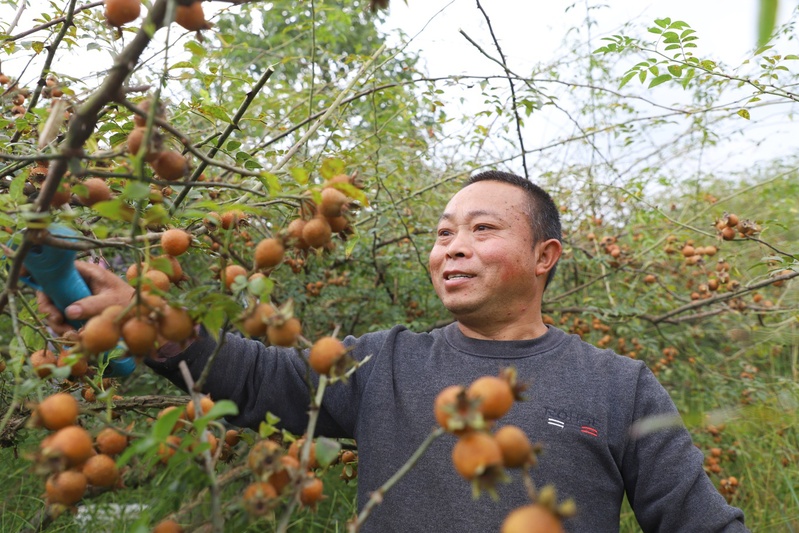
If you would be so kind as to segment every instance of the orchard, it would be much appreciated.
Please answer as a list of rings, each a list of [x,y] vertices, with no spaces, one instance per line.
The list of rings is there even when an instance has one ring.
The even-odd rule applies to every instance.
[[[717,60],[688,22],[663,18],[599,40],[574,27],[557,58],[518,69],[509,64],[494,33],[458,35],[459,43],[495,69],[431,77],[404,34],[384,29],[388,1],[238,2],[108,0],[22,3],[0,0],[0,213],[3,291],[0,295],[0,531],[126,530],[131,531],[356,531],[436,439],[452,443],[452,468],[478,499],[493,497],[499,485],[521,482],[531,502],[507,515],[501,531],[564,531],[580,505],[536,480],[536,464],[546,460],[546,447],[502,417],[537,384],[511,368],[437,391],[428,411],[437,423],[399,470],[358,510],[358,442],[313,436],[324,394],[360,372],[342,339],[400,325],[427,332],[452,321],[431,287],[427,262],[441,208],[472,172],[499,167],[526,176],[550,192],[562,212],[564,253],[544,299],[544,321],[598,346],[646,363],[670,393],[705,460],[705,471],[725,499],[743,510],[753,532],[799,529],[799,168],[794,152],[754,159],[781,139],[773,119],[796,113],[799,66],[793,22],[780,28],[740,67]],[[306,434],[289,434],[271,413],[254,428],[238,428],[225,419],[240,413],[234,402],[201,394],[206,372],[183,392],[147,368],[162,346],[184,346],[203,330],[218,339],[225,331],[294,350],[306,366],[312,393]],[[39,287],[63,310],[83,294],[72,259],[100,265],[129,283],[136,295],[128,306],[108,306],[101,314],[60,327],[49,324],[35,290]],[[634,437],[680,421],[643,420],[634,426]],[[639,531],[635,516],[625,503],[620,530]],[[560,125],[545,141],[528,132],[548,122]],[[491,6],[478,3],[473,15],[491,28]],[[455,91],[478,102],[472,110],[459,106]],[[761,125],[773,129],[750,143],[749,132]],[[39,257],[58,263],[47,271]]]

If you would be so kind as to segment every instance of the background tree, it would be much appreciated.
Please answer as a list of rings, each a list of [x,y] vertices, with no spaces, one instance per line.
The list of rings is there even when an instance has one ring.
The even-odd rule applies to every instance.
[[[245,511],[246,457],[255,435],[247,432],[230,464],[179,460],[202,453],[185,445],[165,467],[158,460],[171,428],[145,422],[161,406],[186,403],[186,397],[143,368],[124,381],[103,382],[99,376],[70,379],[67,367],[40,379],[30,358],[48,342],[70,346],[44,329],[30,290],[20,283],[21,258],[37,242],[55,242],[43,229],[53,221],[78,229],[80,254],[104,260],[121,274],[133,263],[176,272],[158,244],[167,227],[191,233],[193,246],[177,260],[186,276],[161,295],[210,331],[239,330],[256,301],[289,302],[309,341],[334,332],[357,335],[403,322],[416,331],[434,328],[450,319],[429,287],[426,259],[440,208],[470,172],[488,167],[524,173],[552,192],[563,213],[565,254],[545,302],[547,320],[600,346],[646,361],[671,393],[707,459],[707,472],[728,499],[744,509],[752,530],[796,527],[798,358],[797,332],[796,161],[789,156],[720,173],[706,155],[714,148],[743,152],[747,132],[773,115],[793,113],[796,100],[790,23],[737,70],[714,60],[687,22],[662,19],[594,43],[589,36],[591,9],[586,11],[586,25],[571,32],[560,57],[518,73],[510,68],[491,27],[490,10],[478,4],[475,14],[486,21],[485,35],[463,34],[463,46],[493,60],[496,72],[429,78],[407,47],[389,47],[375,24],[380,18],[355,1],[344,6],[324,2],[224,5],[210,18],[215,26],[196,35],[174,24],[152,32],[175,14],[179,4],[158,0],[120,31],[106,27],[100,4],[45,6],[31,27],[5,29],[0,154],[0,221],[9,233],[2,303],[2,459],[8,484],[2,517],[10,531],[57,517],[40,512],[44,476],[29,476],[30,465],[9,458],[35,453],[47,430],[25,426],[32,407],[61,387],[78,399],[91,390],[99,401],[80,400],[83,421],[95,438],[106,425],[130,433],[136,443],[119,462],[127,489],[83,496],[91,521],[102,522],[103,504],[144,504],[129,520],[146,529],[171,512],[185,525],[264,529],[281,519],[253,521]],[[327,179],[357,172],[356,182],[337,186],[350,197],[347,227],[325,248],[303,251],[289,244],[285,261],[258,280],[219,278],[232,264],[254,273],[253,247],[265,238],[283,235],[292,219],[310,218]],[[354,514],[354,490],[337,479],[353,475],[352,464],[324,471],[327,499],[315,514],[299,512],[305,530],[345,522]],[[144,153],[126,153],[138,104],[157,98],[166,112],[137,115],[157,152],[178,151],[190,161],[175,181],[166,180]],[[115,67],[87,76],[66,59],[76,53],[114,56]],[[113,198],[90,206],[83,200],[93,176],[109,185]],[[458,90],[480,93],[480,109],[465,108],[448,96]],[[559,124],[556,136],[539,142],[529,131],[544,122]],[[68,528],[75,519],[64,514],[50,526]],[[630,512],[623,515],[623,531],[636,530]],[[233,407],[220,404],[210,418],[216,420]],[[55,202],[65,184],[73,194]]]

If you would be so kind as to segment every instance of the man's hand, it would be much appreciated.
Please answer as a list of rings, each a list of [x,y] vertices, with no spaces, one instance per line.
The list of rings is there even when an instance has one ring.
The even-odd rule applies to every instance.
[[[68,331],[73,329],[66,321],[66,319],[84,321],[100,313],[106,308],[115,304],[125,306],[129,303],[135,294],[135,290],[124,280],[99,265],[82,261],[76,261],[75,265],[78,272],[85,280],[93,295],[74,302],[65,309],[66,318],[43,292],[37,292],[37,301],[39,309],[47,315],[48,324],[56,334],[63,335]]]

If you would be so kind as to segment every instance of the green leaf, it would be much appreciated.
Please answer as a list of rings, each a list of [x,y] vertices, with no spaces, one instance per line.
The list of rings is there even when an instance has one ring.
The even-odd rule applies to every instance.
[[[238,406],[230,400],[220,400],[215,402],[210,411],[202,416],[203,419],[215,420],[227,416],[233,416],[238,415],[239,411]]]
[[[150,190],[149,184],[143,182],[130,180],[127,183],[120,196],[122,198],[135,201],[136,200],[141,200],[149,198]]]
[[[784,60],[799,60],[799,55],[791,54],[784,56]]]
[[[620,83],[619,88],[620,89],[626,85],[635,75],[636,73],[635,71],[631,71],[626,74],[622,79]]]
[[[663,30],[659,28],[655,27],[651,27],[647,29],[650,33],[657,34],[662,34]]]
[[[178,408],[170,410],[157,419],[153,425],[151,432],[151,436],[157,441],[165,441],[167,437],[171,434],[173,429],[179,418],[185,409],[183,408]]]
[[[27,181],[27,177],[25,173],[19,173],[12,181],[9,187],[9,192],[11,200],[16,204],[22,203],[24,200],[24,187]]]
[[[225,109],[220,106],[214,105],[203,105],[197,110],[201,113],[212,117],[220,120],[226,123],[231,123],[232,121]]]
[[[241,142],[234,140],[229,140],[226,145],[226,149],[231,152],[238,150],[241,146]]]
[[[675,77],[680,77],[682,72],[682,69],[680,65],[669,65],[668,67],[668,71]]]
[[[278,195],[282,189],[279,178],[275,175],[268,172],[264,172],[260,174],[259,179],[264,186],[266,186],[270,194],[274,196]]]
[[[316,441],[315,452],[317,461],[324,468],[332,464],[338,456],[341,448],[341,444],[338,441],[324,437],[319,437]]]
[[[309,176],[306,170],[299,167],[295,167],[290,170],[290,172],[295,181],[300,185],[304,185],[308,183]]]
[[[665,74],[658,76],[651,81],[648,87],[648,88],[652,88],[663,83],[672,79],[672,76],[669,74]]]
[[[324,179],[329,179],[337,175],[345,173],[345,165],[343,161],[339,159],[333,158],[328,158],[323,161],[320,170],[320,174]]]
[[[192,53],[192,54],[203,57],[207,55],[206,49],[199,43],[195,40],[189,40],[184,44],[184,48]]]
[[[750,114],[748,110],[746,109],[740,109],[737,113],[738,115],[747,120],[751,119],[750,118]]]
[[[41,53],[44,48],[44,43],[39,41],[35,41],[31,43],[31,47],[35,52],[37,54]]]
[[[193,63],[186,61],[180,61],[169,67],[170,70],[177,69],[189,68],[190,69],[195,69],[196,67]]]
[[[770,39],[776,23],[777,12],[778,8],[778,0],[760,0],[760,7],[758,25],[758,46],[763,46]],[[756,52],[757,55],[762,52]]]
[[[258,297],[262,300],[268,299],[274,287],[274,281],[267,277],[260,277],[260,276],[248,281],[248,292],[253,295]]]
[[[671,22],[671,18],[664,18],[662,19],[655,19],[655,23],[662,28],[667,28]]]

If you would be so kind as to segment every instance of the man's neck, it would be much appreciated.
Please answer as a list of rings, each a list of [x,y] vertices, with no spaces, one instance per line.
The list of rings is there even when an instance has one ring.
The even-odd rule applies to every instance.
[[[458,326],[461,332],[467,337],[483,340],[528,340],[540,337],[547,332],[547,328],[541,319],[536,321],[524,322],[515,322],[511,324],[471,324],[458,320]]]

